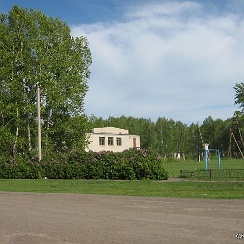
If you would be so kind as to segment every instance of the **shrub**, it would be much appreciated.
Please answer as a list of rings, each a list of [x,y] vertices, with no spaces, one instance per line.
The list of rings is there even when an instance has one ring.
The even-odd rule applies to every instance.
[[[35,161],[31,161],[30,159],[20,155],[17,155],[13,158],[1,163],[0,176],[2,178],[22,179],[33,179],[42,178],[43,170],[40,165],[36,162]]]
[[[46,177],[52,179],[64,179],[65,177],[66,162],[66,158],[61,154],[55,153],[48,153],[44,155],[42,159],[39,163],[44,172],[44,177]]]
[[[28,158],[23,156],[17,156],[9,160],[6,160],[0,164],[0,178],[41,178],[46,177],[52,179],[112,179],[114,180],[119,179],[123,180],[144,179],[163,180],[168,179],[168,172],[163,167],[163,162],[157,154],[148,150],[143,150],[131,149],[123,152],[118,152],[118,153],[106,151],[98,152],[79,152],[75,151],[64,155],[53,153],[46,154],[43,158],[41,162],[37,162],[37,157]]]
[[[135,176],[136,179],[147,179],[160,180],[164,180],[168,179],[168,173],[163,167],[163,162],[162,160],[157,153],[153,152],[149,150],[139,149],[140,150],[132,149],[128,151],[123,152],[127,157],[130,156],[129,159],[131,162],[134,168]]]

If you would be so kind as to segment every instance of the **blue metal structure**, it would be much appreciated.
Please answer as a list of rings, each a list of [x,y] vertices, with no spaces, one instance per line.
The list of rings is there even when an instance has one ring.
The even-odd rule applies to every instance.
[[[208,149],[208,144],[205,144],[205,158],[206,170],[208,170],[209,157],[208,156],[209,152],[217,152],[218,154],[218,168],[220,171],[221,167],[221,163],[220,154],[220,150],[218,149]]]

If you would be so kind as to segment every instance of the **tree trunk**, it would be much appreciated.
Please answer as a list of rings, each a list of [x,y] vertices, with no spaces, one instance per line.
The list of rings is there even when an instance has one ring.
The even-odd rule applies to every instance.
[[[17,143],[18,141],[19,129],[18,125],[19,111],[17,107],[16,113],[17,119],[16,117],[17,123],[17,124],[15,136],[15,141],[13,145],[13,149],[12,152],[14,156],[16,152]]]
[[[31,135],[30,126],[29,117],[28,119],[27,127],[28,139],[28,146],[30,152],[32,150]]]

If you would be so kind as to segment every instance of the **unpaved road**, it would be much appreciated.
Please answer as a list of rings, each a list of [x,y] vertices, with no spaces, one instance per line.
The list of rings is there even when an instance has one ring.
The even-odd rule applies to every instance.
[[[142,244],[146,243],[151,244],[165,244],[169,243],[194,244],[210,243],[217,244],[223,243],[230,244],[235,243],[244,244],[244,238],[238,240],[234,235],[244,232],[244,200],[216,200],[194,199],[166,198],[157,198],[93,195],[71,194],[49,194],[27,193],[10,193],[0,192],[0,244],[14,243],[33,244],[39,243],[48,244],[68,244],[79,243],[90,244],[129,243]]]

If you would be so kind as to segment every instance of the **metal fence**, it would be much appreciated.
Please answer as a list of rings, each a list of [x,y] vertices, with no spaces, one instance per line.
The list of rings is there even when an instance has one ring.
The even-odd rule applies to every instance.
[[[202,180],[206,179],[221,180],[244,180],[244,169],[220,169],[222,170],[216,169],[210,169],[206,170],[180,170],[180,178],[203,179]]]

